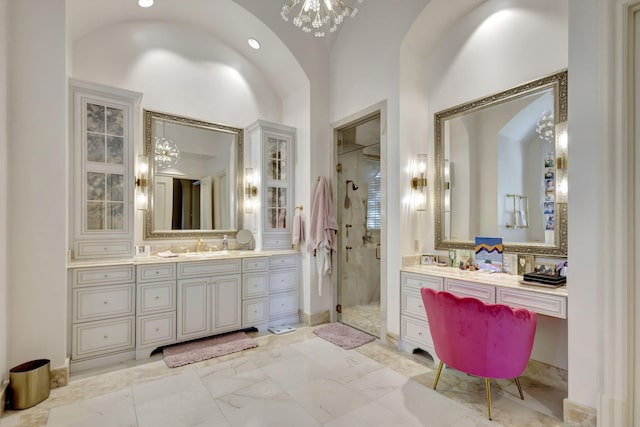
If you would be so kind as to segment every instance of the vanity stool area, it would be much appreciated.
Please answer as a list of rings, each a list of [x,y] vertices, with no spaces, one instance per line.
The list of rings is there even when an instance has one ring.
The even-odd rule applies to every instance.
[[[427,287],[436,290],[445,290],[457,295],[473,297],[488,303],[499,303],[531,310],[538,313],[538,324],[529,368],[540,382],[566,389],[567,351],[567,312],[568,292],[566,286],[555,288],[546,288],[520,284],[521,276],[498,273],[489,274],[446,267],[423,265],[404,266],[400,271],[401,293],[401,317],[399,350],[412,353],[415,349],[424,350],[432,356],[435,364],[439,363],[434,348],[420,292],[420,288]]]
[[[252,327],[264,332],[268,327],[299,323],[299,253],[292,250],[277,251],[230,251],[226,253],[210,253],[199,256],[182,255],[176,258],[151,257],[108,261],[74,261],[68,264],[69,313],[69,345],[68,352],[71,356],[70,371],[77,371],[134,359],[147,358],[158,347]]]

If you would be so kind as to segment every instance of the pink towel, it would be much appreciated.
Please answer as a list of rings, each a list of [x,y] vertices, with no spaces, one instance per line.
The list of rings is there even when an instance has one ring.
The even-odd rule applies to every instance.
[[[307,243],[307,248],[308,252],[316,251],[316,266],[318,274],[318,294],[322,295],[322,277],[332,272],[331,257],[331,253],[337,249],[337,241],[336,236],[338,229],[337,221],[333,213],[333,205],[331,191],[326,178],[320,177],[313,200],[311,210],[310,230]]]
[[[293,219],[293,225],[292,244],[295,245],[299,244],[304,241],[304,219],[301,213],[296,213]]]

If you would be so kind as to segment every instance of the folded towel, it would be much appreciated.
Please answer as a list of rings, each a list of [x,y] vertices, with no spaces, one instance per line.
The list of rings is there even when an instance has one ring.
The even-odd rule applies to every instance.
[[[299,244],[304,241],[304,219],[302,214],[298,213],[293,217],[293,222],[292,244],[295,245]]]

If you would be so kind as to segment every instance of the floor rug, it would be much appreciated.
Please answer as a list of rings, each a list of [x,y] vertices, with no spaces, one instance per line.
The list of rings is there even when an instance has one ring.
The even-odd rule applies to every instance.
[[[163,349],[163,358],[168,367],[172,368],[237,352],[259,346],[257,341],[249,337],[243,332],[236,332],[203,339],[170,346]]]
[[[374,340],[375,337],[341,323],[330,323],[330,324],[317,328],[313,332],[318,336],[344,349],[352,349]]]

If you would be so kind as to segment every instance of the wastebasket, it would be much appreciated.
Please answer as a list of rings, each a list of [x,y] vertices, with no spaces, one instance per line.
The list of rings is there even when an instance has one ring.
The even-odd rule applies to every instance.
[[[50,360],[46,359],[39,359],[24,363],[15,367],[10,370],[9,398],[10,404],[13,409],[25,409],[33,406],[48,398],[50,391]]]

